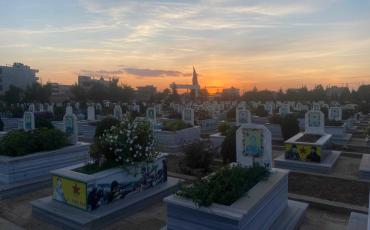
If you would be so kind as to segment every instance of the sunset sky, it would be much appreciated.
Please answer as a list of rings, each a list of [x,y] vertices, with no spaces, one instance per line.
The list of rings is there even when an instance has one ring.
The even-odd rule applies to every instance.
[[[87,74],[113,76],[119,77],[122,82],[134,86],[153,84],[162,90],[174,81],[178,83],[190,83],[193,64],[197,70],[201,86],[237,87],[243,89],[250,89],[254,86],[260,89],[278,89],[305,85],[312,87],[316,84],[335,84],[352,83],[348,86],[357,87],[361,82],[370,84],[370,0],[364,0],[299,0],[187,0],[179,1],[135,0],[131,1],[95,0],[0,0],[1,5],[0,22],[0,65],[22,62],[40,70],[39,75],[43,82],[49,81],[70,84],[75,82],[79,74]]]

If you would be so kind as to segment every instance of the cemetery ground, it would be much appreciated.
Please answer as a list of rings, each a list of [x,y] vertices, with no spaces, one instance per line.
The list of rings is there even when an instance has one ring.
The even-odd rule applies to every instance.
[[[311,173],[290,172],[289,179],[289,197],[292,199],[301,200],[310,204],[302,223],[300,229],[310,230],[313,229],[346,229],[346,227],[351,211],[366,212],[368,204],[368,194],[369,182],[358,180],[357,175],[358,167],[361,159],[352,155],[345,155],[341,156],[336,164],[332,174],[328,175],[324,175]],[[0,201],[0,229],[59,229],[53,226],[32,217],[31,201],[47,196],[51,193],[51,186],[34,192],[16,197]],[[142,229],[159,229],[166,224],[166,208],[163,202],[158,202],[141,211],[118,222],[112,224],[108,229]],[[181,153],[174,155],[170,155],[168,159],[168,170],[170,176],[178,177],[184,179],[188,184],[197,177],[195,175],[185,175],[179,167],[179,164],[184,157]],[[221,166],[221,162],[216,160],[212,167],[211,171]],[[283,152],[274,149],[273,154],[274,158]],[[205,173],[199,172],[198,176],[202,176]]]

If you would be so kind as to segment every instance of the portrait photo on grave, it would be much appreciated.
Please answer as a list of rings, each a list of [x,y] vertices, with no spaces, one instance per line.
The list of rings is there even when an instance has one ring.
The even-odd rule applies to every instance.
[[[247,111],[243,110],[242,111],[238,111],[239,113],[239,123],[248,123],[248,115]]]
[[[261,157],[264,151],[263,146],[263,130],[259,129],[243,129],[243,144],[244,146],[243,151],[243,155],[247,156],[248,155],[256,157]]]
[[[318,112],[313,112],[311,111],[308,116],[308,125],[311,127],[320,127],[321,124],[319,123],[321,122],[320,119],[320,113]]]
[[[310,162],[320,162],[321,160],[321,148],[320,146],[316,146],[299,144],[285,144],[285,158],[289,160],[307,161]]]

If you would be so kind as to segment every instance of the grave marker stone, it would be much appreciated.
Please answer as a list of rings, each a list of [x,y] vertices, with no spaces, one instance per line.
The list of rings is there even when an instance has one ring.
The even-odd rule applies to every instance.
[[[262,166],[270,168],[272,167],[272,146],[271,133],[266,127],[262,125],[252,124],[242,124],[238,129],[236,133],[236,142],[237,162],[245,166],[251,167],[253,164],[257,163]]]
[[[34,113],[32,112],[24,112],[23,119],[23,128],[25,131],[34,130],[35,128],[35,120]]]
[[[244,124],[250,124],[251,122],[251,114],[249,110],[245,109],[240,109],[236,111],[236,125],[238,126]]]
[[[74,114],[66,113],[63,118],[64,128],[64,132],[66,133],[67,137],[68,144],[76,145],[78,139],[78,135],[77,118]]]
[[[194,110],[190,108],[186,108],[183,110],[182,117],[183,121],[193,126],[194,126]]]

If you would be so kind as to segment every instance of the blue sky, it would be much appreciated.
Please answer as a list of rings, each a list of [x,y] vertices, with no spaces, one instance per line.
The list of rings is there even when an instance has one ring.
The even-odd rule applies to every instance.
[[[268,0],[256,1],[240,0],[222,1],[218,0],[180,1],[123,1],[73,0],[59,1],[55,0],[31,1],[22,0],[8,1],[0,0],[1,5],[0,24],[0,65],[22,62],[40,70],[39,75],[43,81],[73,83],[79,73],[103,74],[120,77],[122,81],[134,86],[149,84],[156,84],[162,89],[172,82],[186,83],[190,81],[188,75],[194,64],[200,74],[201,85],[236,86],[245,89],[254,87],[278,89],[303,85],[351,83],[353,87],[362,82],[370,83],[370,1],[328,0],[295,1],[287,0]]]

